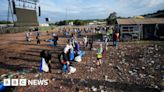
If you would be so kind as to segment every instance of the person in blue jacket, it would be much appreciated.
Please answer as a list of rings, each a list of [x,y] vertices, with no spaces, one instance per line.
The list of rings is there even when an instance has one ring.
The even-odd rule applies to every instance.
[[[71,48],[70,50],[69,48],[69,59],[71,65],[73,61],[75,56],[74,51],[75,50]]]

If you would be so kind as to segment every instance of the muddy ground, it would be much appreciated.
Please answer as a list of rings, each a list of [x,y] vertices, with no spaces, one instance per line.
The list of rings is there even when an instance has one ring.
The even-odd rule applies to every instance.
[[[110,45],[108,46],[109,50],[107,53],[106,59],[103,59],[103,63],[100,67],[96,67],[94,62],[96,61],[96,51],[90,51],[87,49],[85,49],[86,55],[82,58],[82,62],[79,63],[75,62],[74,65],[78,70],[73,74],[67,75],[69,74],[62,74],[59,68],[59,62],[57,58],[59,53],[62,51],[67,41],[67,38],[62,36],[59,32],[55,33],[59,35],[59,43],[57,47],[48,46],[50,43],[43,41],[51,38],[51,36],[47,36],[45,32],[41,32],[41,44],[39,45],[36,44],[35,36],[32,36],[33,39],[32,42],[26,42],[25,39],[24,33],[4,34],[0,36],[0,68],[1,82],[5,78],[9,77],[14,78],[39,79],[49,79],[49,84],[46,86],[37,86],[15,87],[8,87],[5,92],[93,92],[91,91],[100,92],[160,92],[162,79],[161,80],[162,72],[162,64],[164,60],[164,42],[148,41],[123,42],[120,43],[118,49]],[[44,73],[40,74],[38,70],[39,70],[40,59],[39,56],[41,50],[50,50],[52,54],[52,73]],[[94,45],[95,49],[99,44],[99,42],[94,41]],[[81,41],[80,37],[77,41]],[[82,45],[80,48],[83,50]],[[88,34],[83,34],[84,35],[90,35]]]

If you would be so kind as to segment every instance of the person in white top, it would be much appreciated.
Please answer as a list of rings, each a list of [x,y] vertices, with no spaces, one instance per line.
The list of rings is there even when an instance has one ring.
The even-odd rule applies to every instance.
[[[83,38],[84,48],[88,47],[87,46],[88,40],[87,36]]]

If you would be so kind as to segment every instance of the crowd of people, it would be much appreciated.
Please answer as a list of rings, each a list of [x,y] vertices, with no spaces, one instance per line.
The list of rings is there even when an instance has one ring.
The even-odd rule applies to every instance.
[[[59,31],[63,32],[63,35],[67,37],[68,40],[63,50],[58,56],[59,63],[61,67],[60,68],[64,74],[68,73],[69,74],[73,73],[76,71],[76,67],[74,65],[75,62],[81,62],[83,57],[85,56],[85,51],[82,51],[85,50],[87,48],[91,51],[92,51],[93,45],[93,37],[88,38],[87,36],[83,36],[83,38],[79,38],[82,40],[82,43],[79,42],[81,41],[77,41],[77,37],[81,37],[82,36],[81,32],[85,33],[83,34],[91,32],[96,33],[101,33],[105,32],[105,34],[109,37],[105,39],[103,44],[99,44],[98,48],[96,48],[97,51],[96,56],[97,60],[95,64],[97,65],[95,66],[100,66],[106,58],[106,54],[109,49],[108,48],[108,44],[109,38],[113,40],[113,46],[116,46],[117,49],[118,45],[119,37],[119,32],[114,30],[113,28],[107,27],[97,27],[95,28],[71,28],[73,29],[67,28],[59,29]],[[40,56],[41,60],[40,65],[40,72],[51,72],[51,55],[50,51],[49,51],[44,50],[40,52]],[[53,33],[49,33],[49,31],[46,31],[47,35],[51,35],[51,39],[45,40],[45,41],[53,43],[54,48],[56,46],[57,46],[58,39],[58,35],[52,32]],[[41,35],[39,31],[36,31],[35,33],[36,39],[36,43],[39,44],[41,43],[40,37]],[[32,35],[31,32],[27,32],[25,33],[26,39],[27,42],[31,41],[31,40],[30,36]],[[80,49],[80,45],[84,48],[83,50]]]

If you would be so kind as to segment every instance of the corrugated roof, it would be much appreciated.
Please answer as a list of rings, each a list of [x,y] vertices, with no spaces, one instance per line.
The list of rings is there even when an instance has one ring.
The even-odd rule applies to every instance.
[[[117,19],[117,23],[120,24],[164,24],[164,18],[147,18],[143,19]]]

